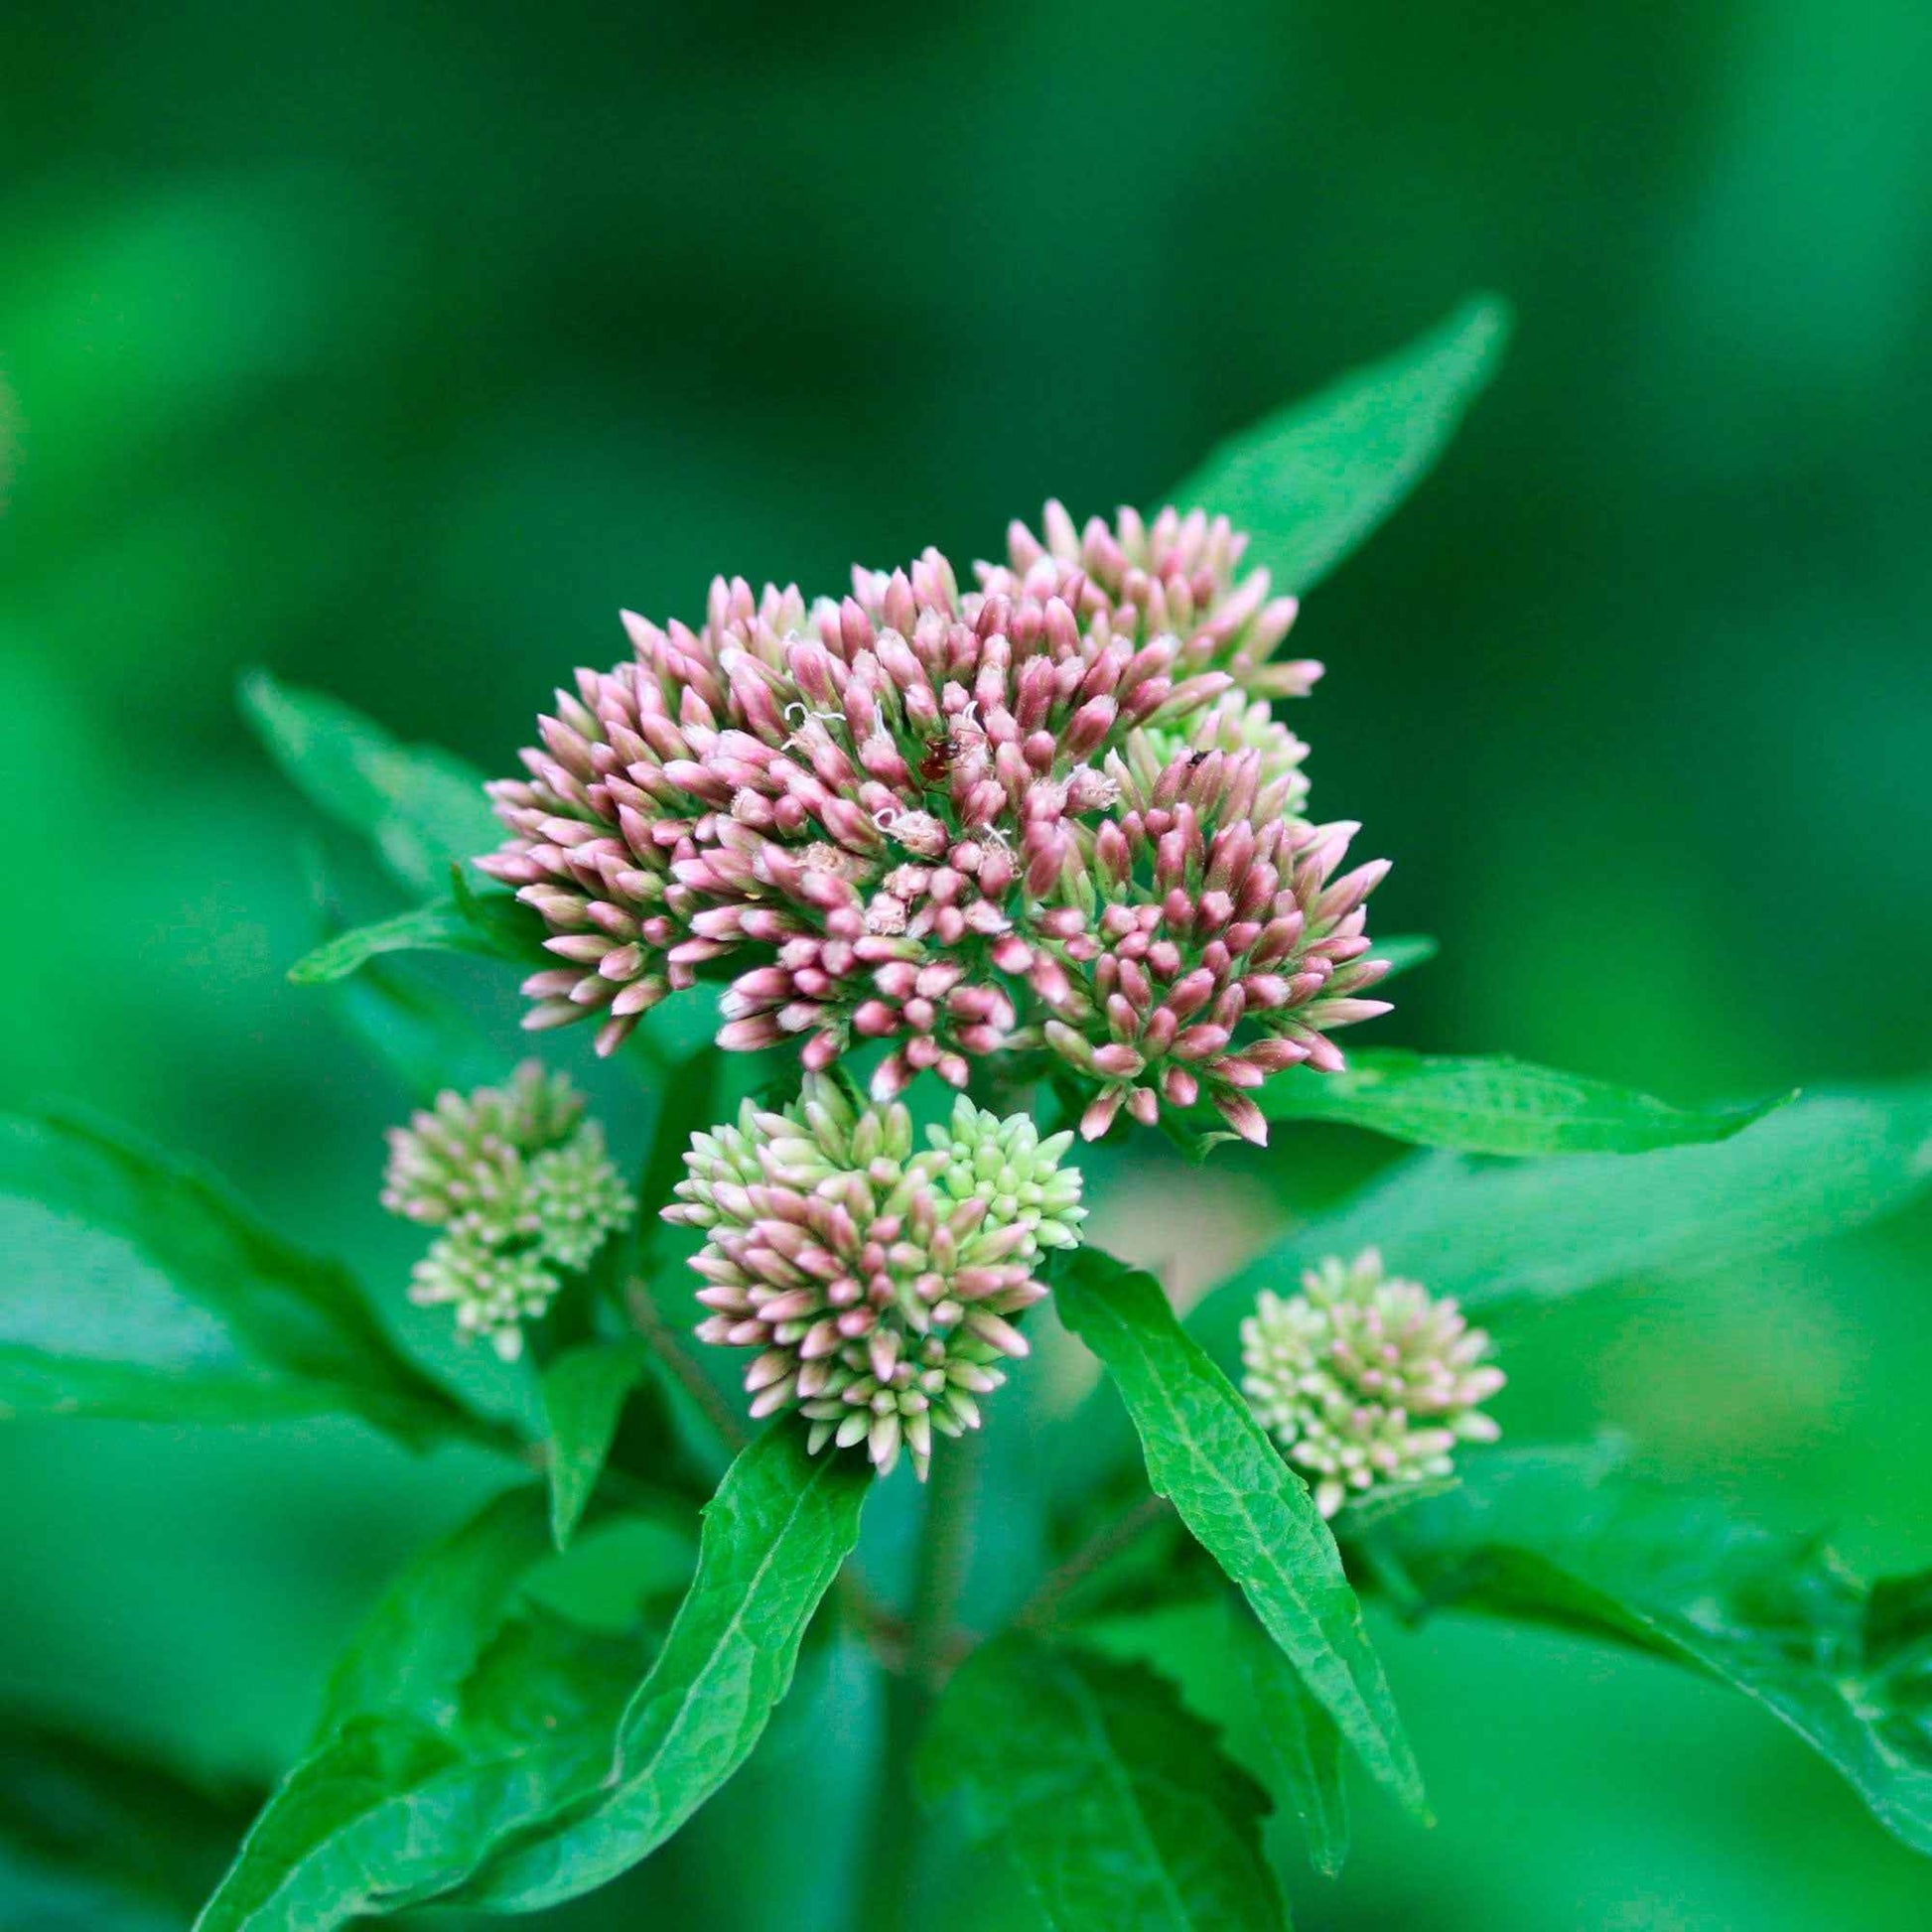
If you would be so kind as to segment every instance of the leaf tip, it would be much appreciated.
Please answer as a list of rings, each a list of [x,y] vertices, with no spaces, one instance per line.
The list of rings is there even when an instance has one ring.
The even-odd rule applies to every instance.
[[[1450,332],[1467,342],[1472,349],[1487,362],[1501,357],[1515,333],[1516,319],[1514,307],[1507,298],[1494,291],[1475,291],[1465,298],[1450,320]]]
[[[236,675],[236,703],[245,715],[252,716],[278,695],[279,687],[272,673],[261,665],[250,665],[242,668]]]

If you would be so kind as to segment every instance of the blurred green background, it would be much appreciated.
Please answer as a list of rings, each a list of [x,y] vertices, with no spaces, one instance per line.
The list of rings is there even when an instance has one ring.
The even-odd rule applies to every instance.
[[[0,732],[15,808],[0,1042],[5,1101],[76,1100],[218,1163],[291,1233],[346,1255],[393,1304],[414,1243],[375,1207],[380,1128],[404,1099],[282,968],[316,935],[306,815],[236,720],[235,673],[260,662],[500,769],[569,666],[619,656],[618,606],[695,616],[714,570],[836,590],[850,561],[986,554],[1050,492],[1081,514],[1155,498],[1216,436],[1420,331],[1478,285],[1512,297],[1521,329],[1502,378],[1412,505],[1307,604],[1297,641],[1331,672],[1294,722],[1314,744],[1315,802],[1398,860],[1379,922],[1444,939],[1380,1036],[1426,1047],[1511,1050],[1688,1098],[1925,1070],[1932,958],[1932,17],[1921,0],[1706,0],[1552,8],[1001,0],[927,12],[730,1],[639,9],[186,0],[132,7],[17,0],[0,23]],[[1553,1638],[1449,1621],[1384,1642],[1442,1816],[1427,1835],[1377,1813],[1342,1882],[1296,1881],[1304,1926],[1764,1932],[1932,1923],[1932,1876],[1765,1715],[1662,1668]],[[331,1649],[394,1565],[501,1475],[452,1454],[417,1463],[348,1426],[207,1433],[37,1425],[0,1433],[0,1692],[142,1742],[216,1783],[265,1779],[296,1745]],[[1825,1522],[1860,1569],[1932,1562],[1932,1213],[1724,1280],[1648,1284],[1550,1316],[1511,1352],[1513,1434],[1621,1422],[1649,1468],[1787,1526]],[[771,1754],[647,1871],[557,1922],[803,1925],[763,1884],[858,1706],[833,1677],[812,1713],[822,1737]],[[1189,1227],[1141,1227],[1112,1166],[1096,1223],[1119,1247],[1236,1257],[1374,1152],[1316,1133],[1209,1168]],[[351,911],[380,909],[371,877],[329,848]],[[699,1866],[722,1848],[738,1867],[730,1904]],[[0,1898],[0,1926],[48,1924],[26,1895]],[[514,1000],[483,975],[505,1044]]]

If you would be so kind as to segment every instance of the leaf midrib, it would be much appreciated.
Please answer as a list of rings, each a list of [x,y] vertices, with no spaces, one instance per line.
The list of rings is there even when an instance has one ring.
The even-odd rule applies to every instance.
[[[1139,1793],[1120,1756],[1089,1686],[1076,1671],[1061,1666],[1061,1675],[1068,1685],[1101,1772],[1127,1808],[1134,1830],[1142,1842],[1144,1855],[1173,1910],[1174,1924],[1184,1932],[1195,1932],[1198,1923],[1177,1888]]]
[[[1160,1375],[1152,1373],[1150,1359],[1131,1327],[1123,1322],[1118,1325],[1136,1351],[1138,1370],[1143,1373],[1188,1448],[1192,1466],[1207,1471],[1222,1494],[1231,1500],[1255,1546],[1261,1550],[1285,1593],[1311,1622],[1334,1657],[1353,1700],[1354,1711],[1390,1756],[1388,1773],[1371,1764],[1379,1779],[1391,1783],[1407,1797],[1412,1795],[1415,1778],[1401,1775],[1404,1754],[1390,1738],[1368,1705],[1346,1657],[1327,1640],[1317,1617],[1290,1572],[1282,1568],[1249,1508],[1244,1492],[1232,1484],[1208,1455],[1181,1411],[1177,1408]],[[1330,1708],[1328,1698],[1320,1698],[1324,1708]],[[1197,1367],[1193,1370],[1195,1381],[1201,1380]]]

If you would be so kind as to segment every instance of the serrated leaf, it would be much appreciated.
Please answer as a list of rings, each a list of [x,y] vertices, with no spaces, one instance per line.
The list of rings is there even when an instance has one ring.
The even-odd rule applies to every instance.
[[[739,1455],[705,1512],[697,1572],[656,1662],[624,1713],[616,1758],[594,1796],[572,1814],[503,1852],[451,1901],[483,1910],[530,1910],[562,1902],[613,1878],[656,1849],[726,1782],[749,1755],[789,1685],[806,1627],[855,1543],[872,1472],[860,1456],[805,1454],[802,1433],[788,1423],[769,1430]]]
[[[1229,1598],[1226,1603],[1227,1638],[1248,1694],[1249,1709],[1268,1763],[1267,1787],[1299,1817],[1311,1865],[1324,1875],[1336,1876],[1345,1863],[1351,1834],[1342,1775],[1342,1737],[1336,1725],[1245,1606]]]
[[[1488,297],[1470,300],[1438,327],[1386,359],[1359,369],[1308,400],[1289,405],[1220,445],[1166,500],[1224,514],[1252,534],[1249,559],[1270,569],[1277,589],[1301,595],[1321,579],[1395,508],[1435,463],[1498,362],[1510,328],[1507,308]]]
[[[1803,1098],[1726,1143],[1625,1156],[1582,1155],[1496,1168],[1439,1154],[1411,1161],[1331,1214],[1320,1216],[1266,1251],[1202,1301],[1188,1326],[1212,1351],[1234,1353],[1239,1322],[1260,1290],[1295,1293],[1302,1271],[1328,1254],[1347,1256],[1378,1244],[1390,1266],[1476,1310],[1519,1300],[1552,1300],[1636,1276],[1718,1268],[1862,1224],[1896,1208],[1932,1184],[1932,1087],[1921,1085]]]
[[[592,1341],[564,1351],[544,1367],[539,1384],[549,1443],[548,1467],[553,1537],[559,1550],[567,1546],[601,1473],[612,1445],[624,1402],[649,1367],[650,1351],[639,1336]]]
[[[283,1242],[208,1173],[98,1126],[70,1119],[0,1117],[0,1220],[10,1265],[0,1285],[0,1416],[40,1414],[225,1423],[348,1411],[412,1443],[452,1434],[494,1442],[497,1436],[410,1363],[377,1323],[345,1270]]]
[[[1187,1528],[1241,1590],[1260,1621],[1376,1778],[1419,1814],[1425,1811],[1421,1777],[1332,1537],[1303,1479],[1289,1468],[1228,1379],[1184,1331],[1157,1282],[1088,1246],[1074,1255],[1056,1282],[1056,1309],[1062,1319],[1099,1357],[1120,1391],[1142,1445],[1152,1487],[1171,1499]]]
[[[1360,1127],[1418,1145],[1468,1153],[1518,1157],[1583,1152],[1630,1154],[1664,1147],[1724,1141],[1796,1098],[1788,1094],[1742,1105],[1682,1109],[1636,1090],[1500,1056],[1437,1056],[1390,1048],[1352,1049],[1345,1069],[1328,1075],[1299,1066],[1269,1080],[1255,1097],[1270,1121],[1327,1121]]]
[[[930,1802],[963,1791],[976,1837],[1005,1847],[1054,1932],[1280,1932],[1287,1920],[1279,1892],[1259,1850],[1264,1794],[1219,1751],[1213,1731],[1182,1709],[1173,1690],[1154,1673],[1010,1633],[978,1649],[949,1681],[917,1756],[918,1783]]]
[[[452,952],[524,963],[537,943],[534,917],[507,893],[487,892],[456,895],[343,932],[311,950],[289,969],[288,978],[297,985],[315,985],[341,981],[384,954],[408,951]]]
[[[198,1932],[325,1932],[354,1917],[394,1912],[460,1884],[504,1838],[584,1799],[609,1769],[621,1714],[647,1655],[642,1628],[619,1637],[564,1619],[524,1593],[550,1549],[543,1495],[526,1486],[499,1496],[401,1575],[346,1646],[335,1669],[311,1749],[279,1785],[198,1924]]]
[[[1516,1450],[1471,1454],[1463,1483],[1449,1494],[1420,1504],[1375,1533],[1378,1551],[1399,1570],[1414,1609],[1455,1604],[1620,1637],[1717,1678],[1769,1709],[1847,1778],[1877,1819],[1912,1849],[1932,1855],[1932,1571],[1863,1587],[1817,1539],[1778,1535],[1738,1522],[1716,1503],[1669,1494],[1615,1474],[1590,1452]]]
[[[7,1924],[40,1932],[170,1932],[184,1925],[227,1858],[245,1819],[230,1803],[134,1752],[20,1712],[0,1712],[0,1912]]]
[[[264,671],[245,676],[239,689],[242,710],[287,777],[324,813],[372,841],[387,869],[407,889],[429,891],[442,885],[452,863],[465,864],[499,845],[502,834],[484,792],[483,775],[463,760],[437,748],[408,746],[351,707],[323,694],[280,683]]]
[[[1142,1662],[1174,1685],[1186,1707],[1220,1733],[1221,1749],[1271,1794],[1277,1811],[1298,1815],[1311,1863],[1327,1876],[1340,1871],[1350,1839],[1338,1731],[1235,1590],[1210,1585],[1209,1593],[1139,1601],[1129,1608],[1078,1621],[1067,1638],[1118,1660]]]

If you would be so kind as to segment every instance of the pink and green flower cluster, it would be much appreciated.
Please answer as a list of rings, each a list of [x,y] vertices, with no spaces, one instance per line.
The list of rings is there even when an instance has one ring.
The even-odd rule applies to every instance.
[[[633,655],[609,672],[581,671],[523,757],[528,775],[491,788],[509,840],[481,864],[542,914],[557,963],[526,982],[535,1029],[595,1018],[607,1053],[670,990],[723,975],[721,1044],[744,1050],[794,1042],[813,1071],[870,1042],[885,1042],[871,1092],[888,1102],[924,1068],[963,1088],[975,1057],[1012,1049],[1054,1052],[1093,1082],[1082,1131],[1098,1135],[1123,1108],[1143,1123],[1204,1099],[1251,1140],[1267,1136],[1251,1092],[1280,1066],[1341,1064],[1329,1033],[1386,1009],[1363,994],[1386,968],[1372,955],[1363,902],[1386,867],[1345,864],[1354,825],[1308,822],[1302,743],[1269,715],[1269,700],[1308,693],[1320,666],[1277,656],[1297,607],[1239,565],[1244,539],[1200,512],[1074,522],[1049,503],[1041,537],[1016,524],[1004,563],[980,566],[969,590],[935,550],[893,573],[855,571],[851,595],[807,605],[796,591],[719,580],[700,629],[626,616]]]
[[[744,1378],[754,1418],[795,1408],[810,1422],[809,1448],[863,1446],[882,1474],[891,1471],[903,1449],[923,1480],[936,1434],[955,1437],[980,1423],[978,1399],[1005,1381],[1004,1361],[1029,1352],[1013,1318],[1047,1293],[1035,1272],[1044,1250],[1074,1246],[1083,1214],[1079,1172],[1058,1165],[1073,1137],[1064,1133],[1042,1140],[1025,1115],[1002,1121],[963,1098],[918,1150],[908,1111],[898,1103],[866,1105],[834,1076],[811,1074],[796,1105],[777,1112],[746,1102],[737,1122],[696,1136],[666,1220],[704,1230],[708,1239],[693,1264],[706,1284],[697,1298],[711,1311],[696,1332],[705,1342],[758,1351]]]
[[[566,1077],[527,1060],[502,1087],[482,1087],[467,1095],[449,1090],[388,1135],[389,1156],[381,1201],[392,1213],[444,1231],[412,1271],[410,1297],[420,1305],[452,1305],[460,1333],[485,1336],[503,1360],[516,1360],[523,1348],[522,1322],[544,1315],[568,1274],[587,1267],[611,1233],[629,1223],[635,1202],[608,1155],[601,1126],[584,1118],[585,1100]]]
[[[1264,1291],[1242,1328],[1245,1391],[1256,1414],[1308,1477],[1323,1515],[1332,1516],[1350,1499],[1449,1476],[1457,1445],[1495,1441],[1498,1427],[1480,1406],[1504,1386],[1505,1374],[1488,1361],[1489,1336],[1469,1326],[1452,1298],[1434,1298],[1416,1282],[1387,1275],[1379,1251],[1369,1247],[1349,1263],[1330,1256],[1303,1275],[1302,1294],[1286,1298]]]

